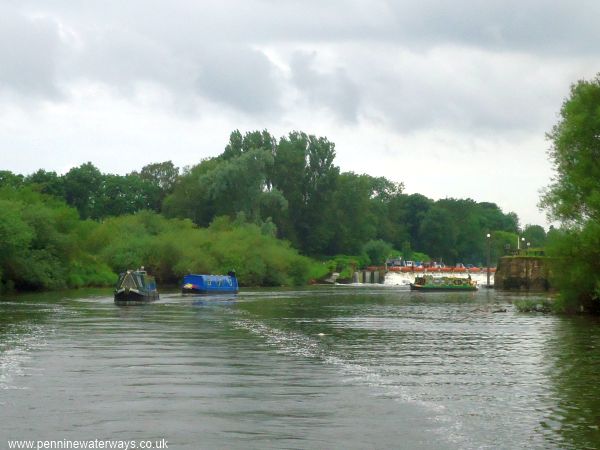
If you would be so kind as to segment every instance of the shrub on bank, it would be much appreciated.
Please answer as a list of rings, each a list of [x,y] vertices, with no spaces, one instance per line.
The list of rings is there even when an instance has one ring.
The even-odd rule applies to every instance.
[[[113,285],[118,273],[128,269],[144,266],[161,282],[178,283],[186,273],[224,273],[235,269],[241,285],[277,286],[308,283],[315,271],[315,262],[301,255],[286,242],[274,237],[272,226],[258,225],[224,217],[215,219],[209,228],[199,228],[187,219],[168,219],[155,212],[146,211],[107,219],[100,223],[92,220],[80,221],[77,211],[62,201],[27,188],[18,189],[4,188],[0,190],[0,289],[39,290]]]
[[[369,265],[370,261],[369,257],[366,255],[355,256],[347,255],[336,255],[331,259],[324,262],[324,264],[328,269],[328,273],[318,277],[314,277],[314,279],[321,279],[332,272],[336,272],[340,274],[338,278],[339,281],[352,281],[353,273],[358,269]]]
[[[515,302],[514,304],[519,312],[536,312],[547,313],[556,312],[556,306],[555,302],[549,299],[523,299]]]
[[[95,266],[88,261],[90,255],[83,249],[82,242],[90,228],[89,224],[80,221],[76,210],[68,206],[61,200],[37,192],[31,188],[14,189],[5,186],[0,192],[0,284],[10,289],[32,290],[55,289],[105,284],[110,276],[110,272],[105,265]]]
[[[600,273],[599,269],[600,253],[600,224],[590,221],[577,230],[570,230],[566,229],[556,230],[551,234],[546,249],[546,254],[551,257],[551,283],[559,292],[557,303],[557,308],[566,313],[579,313],[583,312],[600,314]]]
[[[70,267],[68,273],[66,283],[68,287],[76,288],[92,286],[99,287],[115,284],[117,276],[106,263],[100,262],[90,256],[88,256],[78,261],[73,262]]]
[[[96,253],[115,272],[144,265],[160,282],[177,283],[186,273],[226,273],[230,270],[235,270],[241,285],[274,286],[306,283],[310,278],[312,260],[302,256],[285,241],[278,240],[257,224],[234,222],[227,218],[218,218],[207,228],[198,228],[188,220],[167,219],[155,213],[145,213],[108,219],[89,236],[89,250]]]

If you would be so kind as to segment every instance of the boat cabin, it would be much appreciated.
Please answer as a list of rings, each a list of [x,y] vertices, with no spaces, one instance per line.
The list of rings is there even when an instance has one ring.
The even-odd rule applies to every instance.
[[[129,270],[120,274],[119,278],[115,287],[114,297],[116,301],[149,300],[154,300],[159,298],[154,277],[148,275],[146,271],[142,268],[138,270]]]
[[[227,275],[190,274],[184,276],[182,288],[182,293],[193,293],[197,294],[214,293],[238,293],[239,291],[238,281],[234,272],[231,272]]]

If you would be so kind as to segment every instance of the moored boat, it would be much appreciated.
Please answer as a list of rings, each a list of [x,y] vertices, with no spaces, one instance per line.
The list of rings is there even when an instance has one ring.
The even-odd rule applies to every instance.
[[[146,271],[142,268],[138,270],[129,270],[120,274],[114,293],[114,302],[130,302],[151,301],[159,298],[154,277],[148,275]]]
[[[415,282],[410,284],[410,289],[416,291],[428,292],[451,291],[474,291],[478,290],[476,281],[471,280],[470,276],[465,278],[459,277],[434,277],[431,275],[420,276],[415,278]]]
[[[182,294],[235,294],[239,292],[238,281],[235,272],[231,271],[226,275],[191,274],[184,276],[182,287]]]

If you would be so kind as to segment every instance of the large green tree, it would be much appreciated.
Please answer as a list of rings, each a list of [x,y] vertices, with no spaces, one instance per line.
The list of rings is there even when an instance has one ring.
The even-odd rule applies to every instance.
[[[560,113],[560,119],[547,136],[551,143],[549,154],[553,162],[556,175],[553,182],[546,190],[542,198],[542,205],[549,211],[551,218],[574,224],[581,224],[590,219],[600,222],[600,74],[591,81],[580,81],[571,86],[570,97],[563,103]]]
[[[214,217],[216,212],[215,203],[209,196],[209,187],[204,181],[208,174],[216,168],[221,163],[219,159],[215,158],[209,158],[190,168],[186,168],[175,184],[173,192],[166,197],[162,206],[162,211],[167,217],[188,218],[198,225],[204,226],[208,226]]]
[[[527,243],[529,243],[532,248],[544,247],[546,243],[546,233],[543,227],[539,225],[526,225],[523,231],[522,235],[525,239]]]
[[[366,175],[358,175],[351,172],[340,174],[335,195],[335,206],[336,222],[334,238],[331,245],[331,253],[359,254],[366,242],[375,238],[377,218],[372,210],[372,202],[371,197],[373,190],[372,178]]]
[[[406,209],[406,216],[405,214],[406,223],[411,239],[411,243],[413,250],[424,250],[427,243],[427,237],[421,237],[421,225],[429,211],[433,206],[434,202],[425,196],[417,193],[409,195],[406,199],[405,207]]]
[[[36,185],[40,192],[57,197],[64,198],[65,196],[64,181],[63,177],[59,176],[56,172],[39,169],[39,170],[28,176],[25,179],[26,184],[31,184]]]
[[[318,137],[299,132],[292,132],[286,137],[281,138],[276,150],[272,175],[273,186],[279,190],[288,201],[288,215],[282,218],[281,226],[289,239],[306,254],[328,254],[333,246],[335,220],[334,197],[340,169],[334,164],[335,154],[335,145],[324,137]]]
[[[159,211],[163,200],[166,196],[172,192],[179,177],[179,169],[174,165],[172,161],[167,161],[159,163],[155,163],[144,166],[141,170],[139,175],[141,179],[151,184],[157,192],[156,198],[151,198],[156,203],[152,205],[154,210]]]
[[[456,251],[456,241],[458,230],[451,213],[442,206],[435,205],[425,214],[420,227],[419,234],[423,244],[422,250],[434,259],[452,263],[456,261],[457,254]]]
[[[278,204],[283,209],[287,207],[287,202],[272,189],[267,182],[268,173],[273,164],[273,156],[270,151],[260,148],[251,148],[234,158],[224,160],[213,170],[200,179],[199,183],[205,183],[209,197],[214,203],[218,215],[227,215],[234,216],[238,213],[242,212],[255,221],[260,221],[262,209],[276,208]]]
[[[172,217],[190,218],[199,225],[206,226],[217,216],[226,215],[233,218],[241,213],[251,221],[259,223],[271,217],[279,217],[289,204],[280,191],[271,182],[274,160],[273,152],[274,140],[267,131],[242,134],[238,131],[234,131],[223,153],[218,157],[205,160],[183,173],[173,187],[173,192],[164,199],[163,210],[166,215]]]
[[[9,187],[16,188],[20,187],[23,183],[24,179],[23,175],[15,174],[10,171],[4,170],[0,170],[0,187]]]
[[[556,257],[560,264],[555,272],[555,283],[561,292],[561,296],[565,308],[571,310],[589,310],[600,311],[600,199],[600,74],[590,81],[582,80],[571,86],[570,95],[563,103],[560,113],[560,119],[547,136],[551,143],[549,154],[553,162],[556,174],[552,182],[542,196],[541,205],[547,209],[550,217],[563,223],[562,231],[553,234],[548,250],[550,254]]]
[[[136,173],[132,173],[124,176],[108,174],[103,175],[101,190],[94,204],[94,218],[101,218],[109,216],[117,216],[125,214],[131,214],[141,210],[149,209],[154,210],[159,209],[161,193],[159,186],[147,180],[143,179]]]
[[[75,207],[82,218],[98,218],[103,216],[97,207],[101,201],[103,184],[103,176],[99,169],[89,162],[77,167],[72,168],[65,174],[63,178],[65,198],[68,204]]]

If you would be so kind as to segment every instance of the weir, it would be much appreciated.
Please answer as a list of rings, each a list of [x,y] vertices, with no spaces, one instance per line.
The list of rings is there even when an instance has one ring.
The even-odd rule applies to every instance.
[[[416,274],[420,276],[426,274],[430,274],[435,277],[442,276],[450,276],[465,277],[470,274],[472,280],[476,281],[479,287],[487,285],[487,273],[484,271],[472,273],[467,272],[453,273],[441,273],[436,271],[432,272],[422,271],[424,272],[401,272],[378,270],[361,270],[353,273],[352,283],[357,284],[382,284],[388,286],[399,286],[408,285],[414,282]],[[490,275],[490,285],[494,287],[495,275],[492,271]]]
[[[380,284],[384,282],[385,274],[383,271],[375,270],[363,270],[354,272],[353,277],[353,283],[360,284]]]

